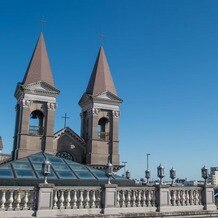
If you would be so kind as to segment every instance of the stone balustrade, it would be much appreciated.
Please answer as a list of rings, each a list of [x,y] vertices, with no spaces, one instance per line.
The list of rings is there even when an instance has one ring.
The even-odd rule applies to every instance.
[[[141,188],[137,187],[123,187],[117,189],[117,206],[120,207],[155,207],[156,197],[155,188],[153,187],[145,187]]]
[[[72,215],[77,217],[84,216],[88,216],[95,217],[103,214],[106,217],[123,217],[127,216],[136,217],[141,214],[146,217],[152,214],[156,217],[167,217],[169,214],[177,216],[179,214],[182,218],[182,214],[187,214],[192,217],[201,217],[202,214],[210,214],[210,217],[218,217],[218,214],[214,199],[214,191],[211,186],[191,187],[184,187],[161,185],[151,186],[119,187],[115,184],[107,184],[103,186],[55,186],[52,184],[39,184],[38,187],[24,187],[0,186],[0,217],[71,217]]]
[[[73,209],[92,208],[100,208],[101,206],[101,187],[56,187],[54,188],[53,201],[53,208],[51,209]]]
[[[35,206],[36,200],[36,194],[37,192],[35,188],[33,187],[17,187],[11,186],[5,187],[0,186],[0,210],[5,210],[9,211],[16,210],[16,211],[21,210],[35,210],[36,204]]]
[[[202,192],[202,188],[200,187],[170,187],[170,205],[173,206],[181,206],[198,205],[203,205],[203,204],[202,197],[203,199]]]

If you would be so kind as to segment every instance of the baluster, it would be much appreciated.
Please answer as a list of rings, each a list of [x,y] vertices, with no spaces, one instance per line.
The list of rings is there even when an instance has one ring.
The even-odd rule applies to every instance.
[[[95,202],[96,200],[95,194],[95,190],[92,190],[91,204],[91,208],[95,208],[96,206]]]
[[[186,190],[186,205],[189,205],[189,192],[190,191]]]
[[[140,190],[138,190],[138,198],[137,196],[138,203],[138,207],[141,207],[142,205],[142,191]]]
[[[73,209],[77,209],[77,192],[78,191],[74,190],[73,195]]]
[[[83,200],[84,202],[83,194],[83,190],[80,190],[79,203],[79,208],[83,208]]]
[[[193,204],[196,205],[197,203],[197,191],[195,190],[193,190]]]
[[[202,201],[201,196],[201,190],[197,190],[196,193],[196,205],[201,205],[202,204],[201,199]]]
[[[121,203],[121,207],[125,207],[125,190],[122,190],[122,194]]]
[[[131,199],[130,192],[131,191],[127,190],[127,200],[126,198],[127,202],[127,207],[131,207],[131,202],[130,204]]]
[[[2,202],[1,206],[1,210],[5,210],[6,196],[5,198],[6,192],[5,190],[2,191],[1,204]]]
[[[62,190],[60,190],[60,195],[59,202],[60,204],[59,209],[64,209],[64,191]]]
[[[29,209],[28,206],[29,199],[28,198],[28,191],[25,191],[24,204],[23,210],[24,209],[25,210]]]
[[[148,207],[151,206],[151,194],[150,190],[148,190],[147,195],[148,195],[147,198],[147,205]]]
[[[12,210],[13,208],[12,209],[13,201],[13,195],[14,191],[12,190],[10,190],[9,204],[8,210]]]
[[[136,207],[136,199],[135,192],[136,191],[132,190],[132,207]]]
[[[180,192],[181,205],[183,206],[184,204],[184,199],[185,201],[184,196],[184,191],[182,189]]]
[[[16,205],[16,210],[20,210],[20,205],[21,199],[20,190],[17,191]]]
[[[150,191],[151,195],[151,206],[155,206],[156,204],[156,195],[155,197],[156,192],[153,190],[154,191]]]
[[[99,208],[100,208],[101,204],[101,191],[97,190],[96,195],[97,193],[96,202],[96,207]]]
[[[176,197],[175,194],[175,190],[173,190],[170,192],[171,196],[171,205],[174,206],[175,204]]]
[[[146,205],[146,199],[145,194],[145,190],[142,190],[142,207],[145,207]]]
[[[177,190],[177,206],[180,206],[181,205],[180,198],[180,190]]]
[[[57,195],[57,191],[55,189],[54,194],[54,204],[53,209],[57,209],[58,208],[57,205],[58,199]]]
[[[120,191],[118,189],[117,194],[117,207],[120,207]]]
[[[90,208],[89,204],[90,202],[89,194],[89,190],[86,190],[86,194],[85,203],[85,208]]]
[[[70,202],[71,204],[71,190],[67,190],[67,194],[66,203],[66,209],[70,209],[71,207]]]
[[[194,194],[193,190],[190,190],[189,193],[189,201],[190,205],[193,205],[194,195]]]

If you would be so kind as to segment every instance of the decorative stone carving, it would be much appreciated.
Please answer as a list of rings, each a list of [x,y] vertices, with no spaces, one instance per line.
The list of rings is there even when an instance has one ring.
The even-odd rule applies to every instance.
[[[29,107],[31,105],[31,101],[30,100],[22,99],[20,102],[23,107]]]
[[[92,108],[87,111],[88,116],[94,115],[98,115],[98,114],[100,110],[101,109],[96,108]]]
[[[54,103],[49,103],[48,101],[47,106],[49,110],[53,110],[53,112],[56,108],[58,106]]]
[[[118,118],[120,115],[120,111],[113,111],[112,113],[114,117]]]
[[[100,110],[101,109],[96,108],[92,108],[92,114],[97,115],[98,115],[98,114]]]

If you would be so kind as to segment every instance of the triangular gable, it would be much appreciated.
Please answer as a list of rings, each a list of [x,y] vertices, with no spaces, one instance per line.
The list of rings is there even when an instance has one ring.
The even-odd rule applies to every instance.
[[[54,134],[55,138],[55,140],[58,140],[61,136],[66,135],[70,137],[72,139],[79,145],[84,149],[86,144],[83,138],[82,138],[71,129],[72,128],[67,127],[65,128],[64,128],[60,130]]]
[[[47,83],[43,81],[39,81],[37,82],[31,83],[27,85],[22,85],[22,88],[25,90],[29,90],[40,91],[38,92],[42,91],[42,92],[44,91],[57,93],[61,92],[59,90]]]

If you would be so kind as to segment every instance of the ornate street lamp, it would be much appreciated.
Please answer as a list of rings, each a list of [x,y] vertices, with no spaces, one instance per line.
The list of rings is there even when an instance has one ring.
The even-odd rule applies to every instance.
[[[42,173],[44,176],[44,183],[47,184],[48,184],[47,180],[47,176],[51,173],[51,165],[50,161],[46,160],[45,160],[42,165]]]
[[[157,175],[160,179],[160,184],[162,184],[162,180],[164,177],[164,167],[160,164],[157,168]]]
[[[107,177],[108,175],[108,184],[111,184],[110,179],[113,174],[113,166],[110,162],[110,160],[107,165],[106,172]]]
[[[205,186],[207,184],[207,180],[209,176],[209,172],[207,168],[204,166],[201,170],[201,175],[202,177],[205,181]]]
[[[176,171],[172,166],[172,169],[170,169],[170,177],[172,180],[171,186],[172,185],[174,184],[174,180],[176,177]]]
[[[130,179],[130,173],[128,169],[126,172],[126,178],[129,179]]]
[[[151,175],[150,170],[147,169],[145,172],[145,177],[147,180],[147,182],[146,182],[148,185],[149,181]]]

